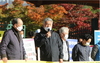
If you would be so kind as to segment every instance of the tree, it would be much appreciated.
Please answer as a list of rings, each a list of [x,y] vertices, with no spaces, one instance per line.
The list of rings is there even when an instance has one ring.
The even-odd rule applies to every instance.
[[[93,7],[84,5],[70,4],[58,4],[62,6],[66,9],[67,12],[68,10],[68,14],[66,14],[62,17],[64,18],[61,18],[57,23],[56,22],[54,27],[57,29],[58,29],[63,26],[68,26],[70,28],[70,32],[73,33],[70,35],[76,35],[74,36],[78,35],[78,37],[74,37],[72,38],[77,38],[81,35],[85,33],[83,32],[87,33],[91,33],[91,19],[95,17],[97,17],[98,11],[94,13],[93,11]],[[80,31],[82,30],[86,30],[84,32]],[[59,25],[60,22],[61,25]],[[95,11],[97,10],[96,8]]]
[[[53,19],[54,21],[54,26],[53,28],[56,32],[60,27],[64,26],[68,26],[70,28],[71,32],[78,31],[86,29],[90,31],[91,31],[91,19],[98,16],[99,14],[99,12],[100,10],[96,8],[94,8],[90,6],[81,5],[73,4],[57,4],[43,5],[39,6],[41,7],[36,7],[33,3],[27,2],[26,3],[28,4],[25,6],[23,6],[23,3],[26,1],[19,0],[14,0],[13,5],[14,6],[7,8],[7,6],[6,8],[7,4],[0,6],[0,21],[8,23],[14,18],[18,18],[18,17],[22,19],[24,23],[25,26],[26,24],[26,30],[27,32],[32,31],[34,31],[42,26],[42,22],[44,18],[49,17]],[[76,34],[81,34],[80,32]]]
[[[44,18],[49,17],[56,21],[61,18],[63,17],[61,16],[65,15],[63,14],[68,12],[64,9],[64,7],[54,4],[48,5],[42,5],[39,7],[35,7],[35,5],[31,3],[27,2],[29,4],[25,6],[23,6],[24,1],[20,0],[14,0],[13,5],[12,7],[6,8],[6,6],[3,6],[2,9],[4,10],[1,10],[1,14],[3,15],[0,16],[1,18],[0,19],[3,19],[1,21],[9,23],[13,18],[18,18],[18,17],[22,19],[24,23],[25,26],[26,24],[27,29],[26,27],[27,32],[32,31],[34,31],[41,26],[42,26],[42,22]]]

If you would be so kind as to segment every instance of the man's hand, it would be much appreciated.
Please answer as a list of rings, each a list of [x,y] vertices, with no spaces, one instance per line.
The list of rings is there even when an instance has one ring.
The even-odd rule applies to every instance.
[[[7,57],[3,57],[5,58],[2,58],[3,63],[7,63],[7,59],[8,61]]]
[[[26,56],[25,54],[25,59],[24,59],[27,63],[28,58],[27,54]]]
[[[51,35],[51,32],[49,32],[51,31],[47,32],[46,36],[47,36],[48,39]]]
[[[27,62],[28,58],[25,58],[25,62]]]
[[[63,63],[63,59],[61,59],[60,58],[59,63]]]

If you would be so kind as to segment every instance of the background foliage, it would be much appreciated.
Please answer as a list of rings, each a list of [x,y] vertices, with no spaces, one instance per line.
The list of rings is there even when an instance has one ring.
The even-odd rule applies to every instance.
[[[14,18],[18,17],[22,19],[27,28],[26,27],[26,32],[33,31],[34,31],[42,26],[43,19],[47,17],[49,17],[53,19],[54,21],[54,26],[53,28],[56,32],[60,27],[64,26],[68,26],[70,29],[70,31],[74,31],[79,29],[86,28],[89,30],[91,30],[91,19],[95,17],[98,17],[99,15],[100,9],[98,8],[94,8],[90,6],[83,5],[71,4],[57,4],[43,5],[39,6],[41,7],[37,7],[33,4],[28,2],[26,3],[29,5],[23,6],[24,1],[18,0],[16,0],[12,3],[14,4],[10,6],[12,7],[7,8],[7,5],[9,4],[7,4],[0,6],[0,21],[6,22],[8,23]]]

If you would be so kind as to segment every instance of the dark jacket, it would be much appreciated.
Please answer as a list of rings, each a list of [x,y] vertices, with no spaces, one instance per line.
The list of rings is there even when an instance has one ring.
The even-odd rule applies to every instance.
[[[90,47],[89,46],[85,46],[81,44],[83,43],[79,43],[75,45],[72,51],[72,57],[73,61],[89,61],[90,51]]]
[[[40,59],[44,61],[60,61],[58,60],[63,58],[62,47],[62,43],[59,36],[56,32],[52,31],[51,30],[51,34],[52,34],[50,38],[47,38],[46,35],[47,32],[43,29],[45,28],[41,28],[41,32],[40,33],[36,35],[35,40],[36,47],[40,47],[40,53],[41,51],[40,56],[41,56]]]
[[[91,58],[96,61],[100,61],[100,41],[98,44],[94,45],[93,49],[92,47]]]
[[[97,52],[98,52],[98,45],[94,45],[93,49],[92,47],[91,57],[94,61],[95,60]]]
[[[23,42],[21,37],[18,31],[16,31],[12,26],[12,29],[8,30],[5,32],[2,40],[0,45],[1,55],[2,58],[5,57],[9,58],[7,59],[10,60],[21,60],[25,59],[25,54],[26,54],[23,46]]]

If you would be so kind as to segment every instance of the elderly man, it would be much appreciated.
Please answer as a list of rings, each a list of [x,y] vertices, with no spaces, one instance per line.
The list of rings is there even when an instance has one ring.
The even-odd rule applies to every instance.
[[[41,27],[41,32],[36,35],[35,40],[36,47],[40,47],[40,59],[43,61],[59,61],[61,63],[63,62],[62,58],[63,59],[62,47],[62,43],[58,34],[52,30],[53,20],[50,18],[45,18],[43,23],[43,27]]]
[[[59,29],[59,33],[63,44],[63,56],[64,54],[63,59],[64,62],[69,61],[70,57],[69,50],[69,45],[67,40],[68,38],[69,32],[69,28],[67,27],[63,27]]]
[[[26,54],[24,49],[23,44],[22,38],[19,32],[20,31],[23,29],[23,23],[21,19],[20,18],[16,18],[12,20],[12,25],[13,23],[12,29],[7,30],[4,34],[3,38],[0,45],[1,55],[3,61],[12,60],[21,60],[25,59]]]

